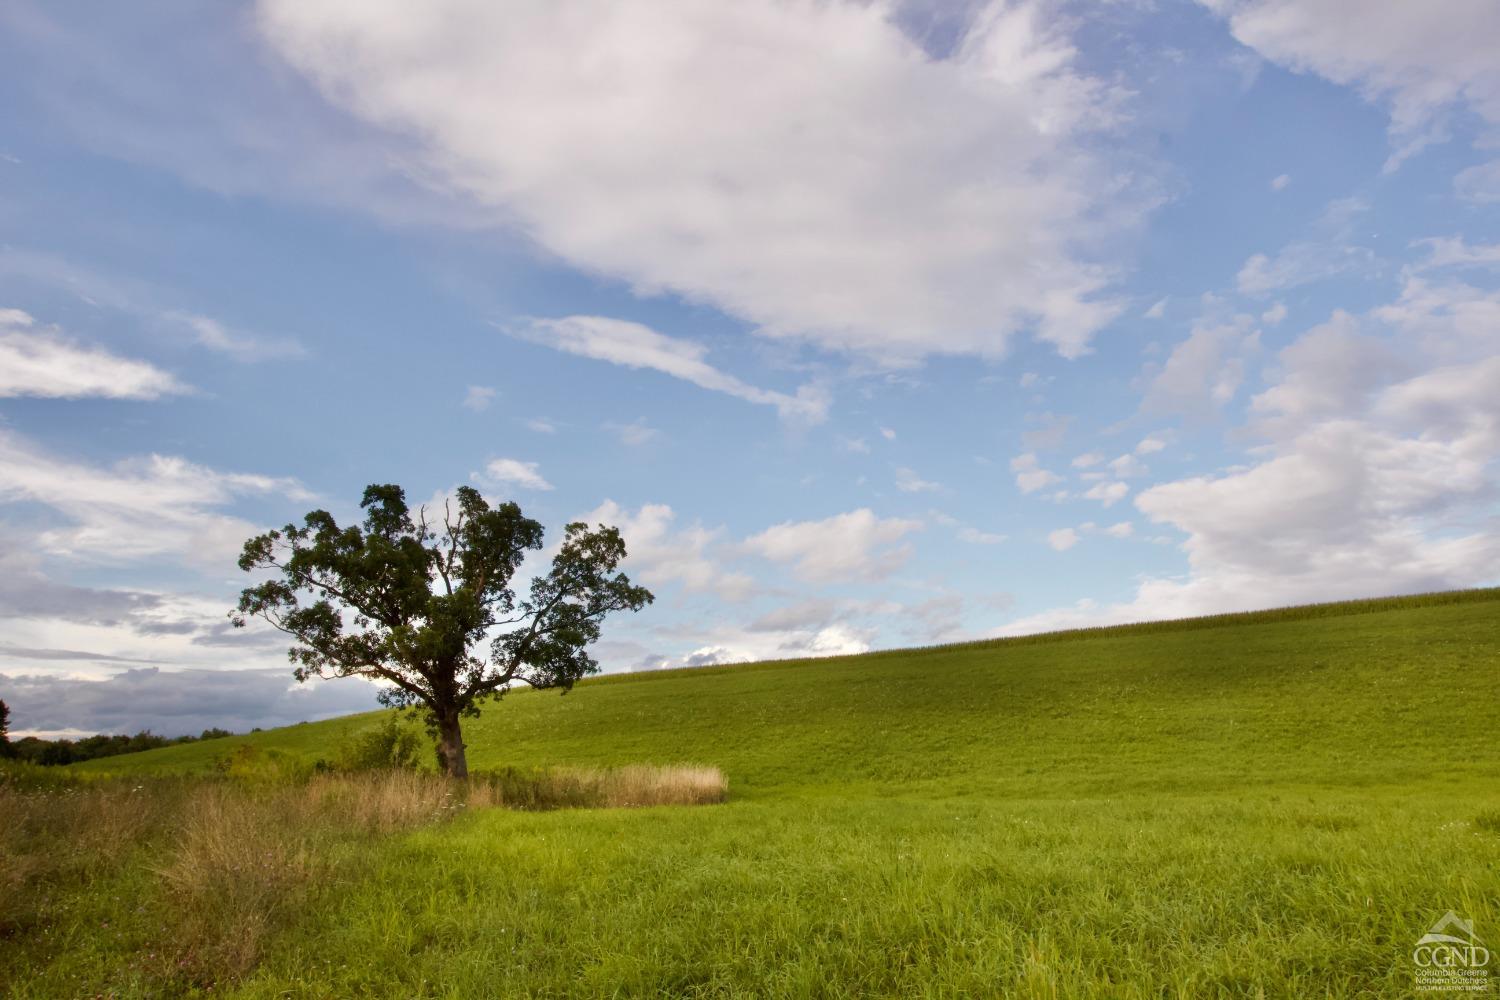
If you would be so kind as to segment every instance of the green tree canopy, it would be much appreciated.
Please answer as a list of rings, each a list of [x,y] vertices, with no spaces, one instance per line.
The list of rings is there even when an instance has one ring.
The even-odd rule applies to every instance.
[[[444,507],[441,525],[429,523],[425,507],[413,514],[399,485],[369,485],[360,504],[367,514],[362,526],[340,527],[326,510],[310,511],[302,523],[248,539],[238,564],[245,571],[273,570],[274,577],[244,590],[231,620],[242,627],[250,616],[259,616],[297,640],[289,651],[297,679],[359,676],[387,683],[380,696],[383,705],[420,707],[438,736],[440,756],[449,775],[468,774],[459,718],[476,715],[481,698],[502,693],[514,682],[567,689],[599,667],[586,648],[599,638],[602,620],[616,610],[638,611],[654,598],[617,569],[627,550],[616,527],[570,522],[548,572],[531,580],[526,597],[516,595],[511,581],[527,553],[542,548],[544,530],[512,501],[491,506],[476,489],[464,485]]]

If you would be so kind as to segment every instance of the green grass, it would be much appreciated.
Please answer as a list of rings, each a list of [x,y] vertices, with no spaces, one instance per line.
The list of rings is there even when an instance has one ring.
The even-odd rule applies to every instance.
[[[283,923],[253,970],[217,990],[245,996],[744,996],[1335,997],[1412,995],[1412,945],[1449,908],[1473,919],[1479,936],[1500,944],[1500,591],[1491,590],[1258,613],[845,658],[598,678],[569,693],[514,692],[466,728],[474,767],[697,762],[728,773],[732,800],[725,806],[529,813],[490,809],[361,845],[357,862]],[[376,714],[90,762],[70,771],[127,777],[201,772],[233,745],[246,742],[313,760]],[[81,936],[82,944],[37,955],[9,985],[14,996],[56,996],[63,985],[140,996],[150,989],[110,971],[134,953]]]

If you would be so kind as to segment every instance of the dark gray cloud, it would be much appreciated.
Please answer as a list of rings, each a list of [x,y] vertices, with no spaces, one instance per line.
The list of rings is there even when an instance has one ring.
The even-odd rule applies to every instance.
[[[241,732],[257,727],[268,728],[375,709],[375,687],[361,680],[349,679],[306,685],[297,684],[286,669],[210,671],[206,670],[170,671],[153,667],[130,669],[101,680],[85,680],[42,675],[0,675],[0,696],[10,707],[12,732],[48,732],[71,731],[132,733],[147,729],[166,737],[197,732],[215,726]]]
[[[85,624],[112,625],[121,623],[136,613],[157,607],[162,602],[158,595],[132,591],[88,588],[56,583],[33,571],[14,565],[14,561],[0,559],[0,618],[53,618]]]

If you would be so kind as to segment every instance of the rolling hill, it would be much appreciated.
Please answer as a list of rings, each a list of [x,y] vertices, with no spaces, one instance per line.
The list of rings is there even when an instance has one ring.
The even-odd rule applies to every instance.
[[[568,693],[515,691],[466,726],[472,767],[697,762],[723,767],[732,797],[725,806],[523,813],[492,809],[389,841],[367,875],[300,920],[236,995],[479,995],[1406,996],[1412,991],[1412,943],[1449,908],[1472,920],[1480,937],[1500,935],[1500,589],[1291,609],[830,659],[600,677]],[[379,713],[78,764],[83,773],[133,775],[200,772],[235,744],[254,743],[315,759]]]

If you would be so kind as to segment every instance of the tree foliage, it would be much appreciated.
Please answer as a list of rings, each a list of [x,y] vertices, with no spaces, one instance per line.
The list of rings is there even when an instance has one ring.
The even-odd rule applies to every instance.
[[[271,570],[276,576],[243,591],[232,621],[243,626],[251,615],[261,617],[297,640],[289,651],[297,679],[358,676],[384,682],[382,704],[422,708],[436,733],[445,769],[456,776],[467,773],[459,719],[477,714],[480,701],[518,681],[537,688],[570,687],[599,668],[586,649],[599,638],[602,620],[614,611],[641,609],[654,598],[617,570],[627,551],[617,528],[570,522],[548,572],[531,580],[527,596],[518,597],[511,582],[527,553],[543,547],[543,528],[511,501],[492,506],[473,487],[459,487],[454,502],[445,503],[440,524],[429,523],[425,507],[412,512],[399,485],[368,486],[362,498],[363,525],[340,527],[326,510],[309,512],[302,523],[248,539],[238,564],[245,571]]]

